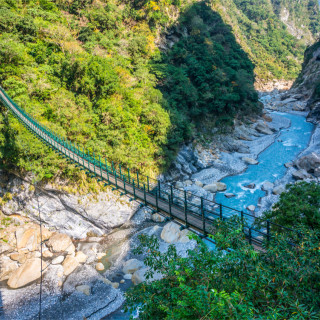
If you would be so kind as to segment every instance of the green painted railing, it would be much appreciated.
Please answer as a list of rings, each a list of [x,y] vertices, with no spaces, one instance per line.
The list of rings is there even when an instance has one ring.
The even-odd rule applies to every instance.
[[[262,247],[263,242],[271,239],[274,235],[272,230],[284,230],[293,231],[293,230],[277,225],[267,220],[263,220],[255,217],[247,212],[237,210],[214,202],[198,196],[184,190],[176,188],[169,184],[165,184],[161,182],[139,173],[139,171],[130,170],[100,157],[82,148],[53,132],[43,125],[38,122],[15,103],[0,86],[0,100],[5,107],[31,132],[39,138],[44,143],[64,157],[92,177],[96,177],[100,181],[105,181],[105,185],[113,185],[115,189],[119,189],[124,194],[128,194],[141,201],[145,204],[153,207],[157,211],[165,214],[169,219],[173,219],[179,222],[183,227],[192,228],[199,231],[205,236],[212,232],[212,221],[217,218],[224,220],[236,215],[239,216],[242,222],[242,229],[249,242],[253,244],[257,247]],[[258,221],[259,227],[255,227]]]

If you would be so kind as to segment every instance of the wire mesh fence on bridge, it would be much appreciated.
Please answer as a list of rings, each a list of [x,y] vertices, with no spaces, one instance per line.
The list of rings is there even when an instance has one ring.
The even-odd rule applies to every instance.
[[[62,137],[56,134],[43,125],[41,125],[14,102],[0,86],[0,97],[2,102],[27,129],[38,136],[43,142],[60,154],[70,160],[92,177],[97,177],[100,181],[104,180],[106,184],[113,184],[116,189],[122,190],[124,194],[129,193],[134,199],[138,199],[148,205],[150,205],[160,212],[164,212],[169,218],[177,220],[185,226],[193,228],[205,235],[212,233],[212,221],[215,219],[227,220],[232,217],[237,216],[241,219],[242,225],[242,229],[249,241],[259,247],[262,247],[263,241],[272,239],[274,230],[281,230],[295,232],[293,230],[280,226],[267,220],[263,220],[249,213],[226,206],[196,195],[189,191],[177,188],[169,183],[162,183],[145,175],[139,173],[139,171],[130,169],[101,157],[82,148]],[[165,203],[165,205],[160,206],[158,202]]]

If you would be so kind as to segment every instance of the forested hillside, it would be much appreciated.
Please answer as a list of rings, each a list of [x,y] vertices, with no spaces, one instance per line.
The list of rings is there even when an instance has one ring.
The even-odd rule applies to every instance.
[[[198,127],[203,127],[204,118],[214,126],[232,122],[233,118],[261,111],[254,89],[255,73],[259,79],[293,78],[297,75],[305,44],[291,35],[275,13],[274,8],[269,0],[208,0],[204,1],[186,0],[72,0],[0,0],[0,84],[16,101],[39,121],[66,138],[112,160],[154,175],[169,164],[179,146],[183,141],[191,139]],[[73,176],[73,169],[24,130],[22,126],[2,109],[0,135],[2,166],[19,168],[28,171],[32,169],[45,178]],[[316,33],[318,29],[318,21],[303,14],[303,20],[308,19],[311,32]]]

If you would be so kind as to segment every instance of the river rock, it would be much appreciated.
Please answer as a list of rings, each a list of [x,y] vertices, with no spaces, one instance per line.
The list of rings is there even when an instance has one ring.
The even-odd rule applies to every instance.
[[[260,133],[268,135],[272,135],[273,133],[267,125],[261,122],[260,122],[256,125],[255,129]]]
[[[251,189],[255,189],[256,185],[254,183],[250,183],[250,184],[243,186],[246,188]]]
[[[228,198],[232,198],[236,196],[235,194],[231,193],[225,193],[225,197]]]
[[[131,280],[132,278],[132,274],[126,274],[122,277],[127,280]]]
[[[293,178],[297,180],[303,180],[309,178],[310,176],[307,172],[306,170],[296,170],[298,171],[294,171],[292,174]]]
[[[79,265],[79,261],[76,258],[69,255],[65,258],[65,259],[62,265],[64,269],[64,275],[67,276],[73,272],[78,266]]]
[[[10,253],[10,252],[14,251],[14,248],[7,243],[6,242],[2,242],[0,239],[0,254],[6,253]]]
[[[295,161],[295,164],[298,169],[301,169],[306,171],[310,173],[313,173],[315,169],[319,167],[320,165],[320,155],[315,153],[312,153],[308,155],[303,157]]]
[[[215,184],[208,184],[210,185],[206,185],[206,186],[202,188],[205,190],[210,192],[215,193],[218,191],[217,185]]]
[[[23,264],[27,259],[27,255],[23,253],[12,253],[10,256],[11,259],[15,261],[17,261],[21,264]]]
[[[55,258],[54,258],[51,263],[51,264],[55,265],[57,264],[61,264],[64,260],[65,257],[63,256],[59,256]]]
[[[242,160],[246,163],[252,165],[257,165],[259,162],[257,160],[247,157],[243,157]]]
[[[51,236],[49,240],[46,244],[48,248],[49,247],[52,252],[56,253],[65,252],[65,251],[69,253],[67,254],[71,254],[75,251],[75,247],[72,242],[71,238],[67,235],[66,234],[54,233],[52,237]]]
[[[35,251],[38,247],[39,242],[40,244],[40,233],[38,228],[30,228],[26,229],[25,227],[21,227],[17,228],[16,233],[17,249],[27,248],[30,251]]]
[[[78,291],[88,296],[91,294],[91,287],[88,285],[79,285],[81,286],[77,286],[75,287],[77,291]]]
[[[274,195],[279,195],[284,192],[286,191],[285,187],[282,185],[275,187],[272,192]]]
[[[121,281],[120,279],[120,284],[124,284],[125,282],[125,280],[123,278]]]
[[[10,258],[5,256],[1,256],[3,257],[0,257],[0,281],[6,280],[9,279],[10,275],[17,269],[18,269],[18,263],[14,261],[10,260]]]
[[[96,268],[97,271],[102,271],[106,268],[104,266],[100,261],[99,263],[97,263],[95,268]]]
[[[266,181],[268,182],[265,182],[262,186],[262,190],[264,191],[268,191],[273,190],[274,186],[274,184],[270,182]]]
[[[180,236],[178,240],[178,242],[182,243],[186,243],[190,241],[189,235],[192,233],[187,229],[185,229],[180,232]]]
[[[251,212],[254,212],[256,208],[254,205],[250,205],[246,208]]]
[[[169,222],[171,223],[166,224],[163,229],[161,233],[161,239],[168,243],[172,243],[178,241],[178,240],[180,236],[180,226],[177,224],[173,222]]]
[[[286,163],[283,165],[287,168],[289,168],[293,166],[294,165],[290,162]]]
[[[179,181],[177,183],[176,181],[175,187],[178,189],[183,189],[184,187],[183,183]]]
[[[160,222],[158,223],[163,222],[165,221],[165,217],[159,214],[160,213],[157,213],[153,214],[151,218],[154,222]]]
[[[133,274],[132,279],[131,279],[134,285],[137,285],[147,280],[145,275],[146,273],[149,269],[150,268],[146,267],[139,270],[138,270]],[[153,276],[149,281],[160,280],[162,277],[163,276],[159,273],[154,273]]]
[[[78,261],[80,263],[85,263],[87,259],[87,255],[82,252],[83,251],[78,251],[75,256],[75,257]]]
[[[195,185],[202,188],[203,187],[203,183],[199,181],[195,181]]]
[[[143,262],[136,259],[130,259],[124,263],[123,268],[122,270],[124,274],[132,274],[136,271],[140,269],[144,266],[144,264]]]
[[[113,288],[118,289],[119,287],[119,283],[117,282],[112,282],[112,284],[111,284]]]
[[[41,276],[41,259],[37,258],[33,258],[35,259],[29,259],[16,270],[13,272],[9,278],[7,283],[10,288],[15,289],[22,287],[40,278]],[[42,262],[42,268],[45,269],[47,265],[45,262]]]

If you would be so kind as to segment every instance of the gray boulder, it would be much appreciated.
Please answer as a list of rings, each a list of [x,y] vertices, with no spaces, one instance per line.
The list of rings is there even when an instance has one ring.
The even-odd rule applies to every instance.
[[[275,187],[272,192],[274,195],[279,195],[284,192],[286,191],[284,190],[286,190],[284,186],[280,185],[280,186]]]
[[[260,133],[267,135],[271,135],[274,133],[271,130],[265,123],[259,122],[255,127],[256,131],[258,131]]]
[[[257,165],[259,162],[257,160],[247,157],[243,157],[242,160],[247,164],[253,165]]]
[[[311,153],[311,154],[305,156],[295,161],[295,165],[298,169],[302,169],[310,173],[313,173],[315,169],[317,169],[320,165],[320,155],[315,153]]]
[[[262,186],[262,190],[265,191],[269,191],[273,189],[274,188],[274,184],[270,182],[266,181],[268,182],[265,182]]]
[[[310,176],[307,172],[306,170],[297,170],[292,173],[293,178],[296,180],[302,180],[310,178]]]

